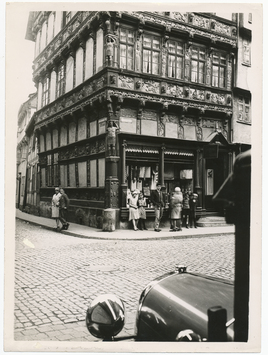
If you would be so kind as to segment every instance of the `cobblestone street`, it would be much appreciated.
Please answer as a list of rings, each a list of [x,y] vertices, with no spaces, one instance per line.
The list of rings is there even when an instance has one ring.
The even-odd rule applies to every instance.
[[[132,334],[138,299],[143,288],[154,278],[174,269],[175,264],[185,264],[188,271],[201,273],[233,280],[234,276],[234,236],[230,234],[193,238],[162,240],[139,240],[135,241],[113,240],[100,240],[77,238],[48,230],[40,226],[35,226],[17,219],[16,224],[15,296],[15,340],[98,341],[88,333],[85,324],[85,313],[89,304],[97,295],[105,293],[113,293],[119,295],[126,305],[126,325],[121,335]]]

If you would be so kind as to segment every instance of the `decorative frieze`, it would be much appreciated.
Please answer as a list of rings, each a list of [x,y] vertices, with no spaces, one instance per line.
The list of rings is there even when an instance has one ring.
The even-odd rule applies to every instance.
[[[159,116],[158,112],[150,110],[145,109],[143,112],[143,119],[157,121]]]
[[[119,75],[118,80],[118,85],[120,88],[124,88],[134,90],[134,78],[125,76]]]

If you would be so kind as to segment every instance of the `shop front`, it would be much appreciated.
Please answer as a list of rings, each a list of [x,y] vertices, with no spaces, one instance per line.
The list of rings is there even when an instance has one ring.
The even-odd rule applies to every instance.
[[[169,212],[168,204],[172,193],[176,187],[180,187],[182,191],[189,190],[198,194],[198,199],[197,212],[198,216],[205,216],[207,213],[214,214],[222,213],[217,205],[212,203],[212,196],[228,175],[232,167],[232,153],[230,150],[229,144],[217,135],[218,142],[214,143],[215,139],[209,142],[198,142],[166,139],[157,137],[140,137],[123,134],[119,135],[119,139],[121,150],[120,168],[121,174],[121,191],[120,228],[127,228],[128,224],[128,197],[131,191],[137,189],[143,192],[146,199],[148,225],[153,226],[154,210],[151,200],[151,192],[156,189],[156,184],[160,182],[164,193],[166,204],[162,224],[169,226],[169,220],[168,216]]]

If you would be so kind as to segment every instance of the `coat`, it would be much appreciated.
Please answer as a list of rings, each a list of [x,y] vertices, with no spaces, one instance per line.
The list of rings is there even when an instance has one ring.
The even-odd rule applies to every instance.
[[[171,210],[171,219],[179,219],[181,218],[182,204],[183,200],[183,196],[181,192],[175,192],[171,198],[170,204]]]
[[[157,190],[152,190],[151,193],[151,201],[155,207],[164,207],[165,205],[164,196],[162,191],[161,190],[159,194]]]
[[[60,200],[62,195],[59,192],[58,194],[54,194],[52,198],[52,218],[59,218],[59,210]]]

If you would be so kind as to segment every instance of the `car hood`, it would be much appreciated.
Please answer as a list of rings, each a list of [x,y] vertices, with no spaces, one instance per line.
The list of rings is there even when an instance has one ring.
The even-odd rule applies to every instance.
[[[144,296],[139,306],[136,325],[137,329],[137,339],[147,341],[151,340],[156,341],[174,341],[180,330],[191,329],[196,333],[200,335],[202,339],[207,339],[208,317],[207,312],[209,308],[216,306],[221,306],[227,310],[227,322],[233,318],[234,287],[232,282],[224,280],[191,273],[179,273],[175,272],[164,276],[156,280],[145,289]],[[233,336],[233,329],[231,325],[227,331],[228,340],[232,340]]]

